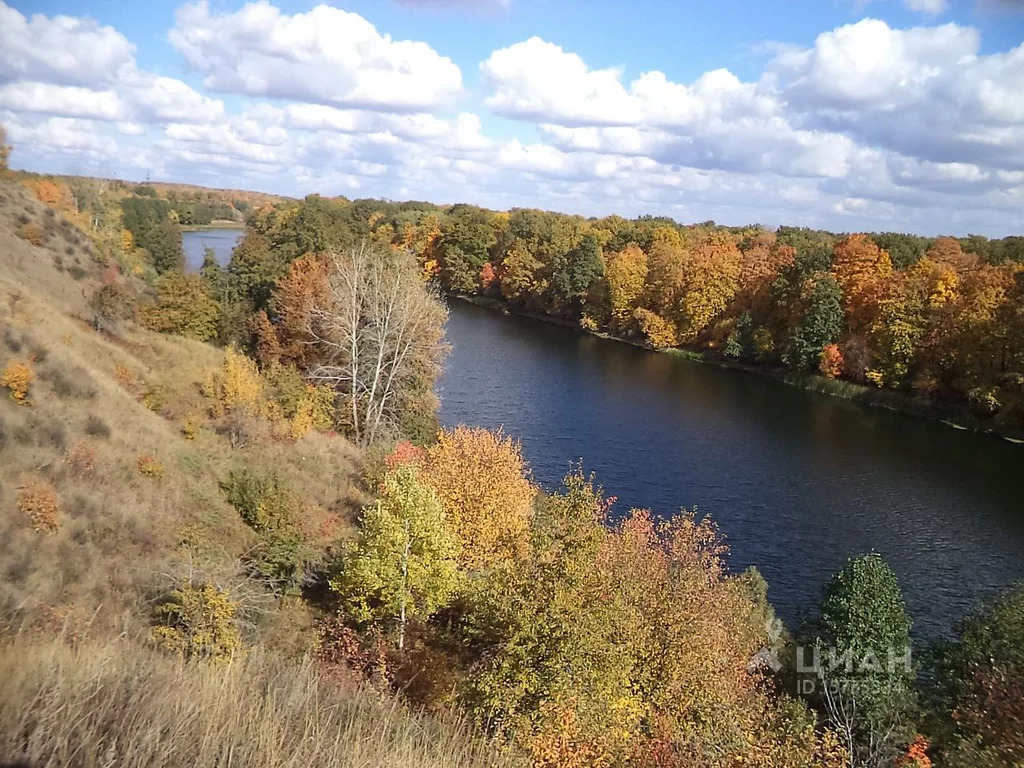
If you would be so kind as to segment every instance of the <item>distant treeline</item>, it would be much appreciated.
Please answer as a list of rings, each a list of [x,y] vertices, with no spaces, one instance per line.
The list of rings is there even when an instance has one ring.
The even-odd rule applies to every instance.
[[[265,311],[272,327],[281,327],[275,308],[282,285],[289,291],[323,272],[309,267],[320,255],[366,241],[415,253],[425,275],[452,293],[493,297],[518,311],[550,317],[660,348],[682,347],[718,357],[802,373],[814,373],[927,398],[940,398],[969,406],[977,416],[1006,425],[1024,425],[1024,240],[1021,236],[992,240],[979,236],[929,238],[898,233],[842,234],[800,228],[724,227],[711,222],[685,226],[661,217],[590,219],[530,209],[495,212],[469,205],[442,207],[420,202],[350,201],[314,197],[259,209],[250,214],[246,236],[225,274],[217,273],[209,294],[222,303],[222,340],[254,343],[249,318]]]

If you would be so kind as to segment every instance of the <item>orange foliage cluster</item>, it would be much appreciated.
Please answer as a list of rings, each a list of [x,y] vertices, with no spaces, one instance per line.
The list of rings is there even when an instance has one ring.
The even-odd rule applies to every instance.
[[[125,365],[119,363],[115,365],[114,376],[119,385],[134,395],[138,393],[139,388],[139,384],[134,373]]]
[[[427,456],[427,452],[424,448],[415,445],[409,441],[403,441],[398,443],[392,451],[385,457],[384,462],[388,471],[392,471],[401,466],[410,464],[421,465],[425,460]]]
[[[837,344],[828,344],[822,350],[820,355],[819,370],[822,375],[830,379],[834,379],[840,376],[843,370],[843,356]]]
[[[59,503],[56,488],[49,482],[41,478],[31,478],[22,484],[18,490],[17,502],[19,510],[28,517],[33,530],[38,533],[52,533],[59,529]]]
[[[16,402],[23,405],[28,404],[28,394],[29,388],[34,378],[34,373],[29,363],[15,360],[11,360],[6,367],[0,380],[0,386],[6,387],[10,392],[10,397]]]
[[[23,225],[18,229],[16,234],[22,239],[35,246],[40,247],[45,245],[47,241],[47,236],[39,226],[34,223],[30,222]]]
[[[925,736],[918,734],[913,742],[908,748],[906,752],[896,763],[897,768],[932,768],[932,762],[928,754],[929,742]]]
[[[529,480],[519,443],[501,433],[459,425],[452,431],[442,431],[435,446],[430,449],[422,479],[436,491],[452,527],[461,544],[459,557],[463,563],[471,567],[482,566],[513,554],[521,548],[532,512],[532,503],[536,492]]]

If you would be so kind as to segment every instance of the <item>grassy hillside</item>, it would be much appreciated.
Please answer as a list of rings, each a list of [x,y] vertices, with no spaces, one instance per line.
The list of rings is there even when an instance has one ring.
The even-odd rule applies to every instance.
[[[325,677],[310,655],[315,645],[314,608],[292,595],[317,588],[316,562],[349,534],[355,512],[366,499],[360,485],[362,456],[344,437],[311,430],[296,440],[281,431],[288,421],[231,413],[212,386],[225,369],[225,351],[202,343],[146,331],[130,321],[97,329],[91,299],[110,278],[86,235],[17,184],[0,181],[0,440],[0,675],[5,681],[0,714],[0,761],[23,759],[37,765],[407,765],[482,765],[485,748],[461,730],[418,717],[391,699]],[[245,523],[239,507],[237,478],[272,479],[278,497],[296,519],[293,557],[305,566],[287,589],[266,574],[278,544]],[[227,612],[213,633],[236,658],[229,665],[186,661],[152,648],[163,643],[186,651],[204,642],[188,607],[210,596]]]

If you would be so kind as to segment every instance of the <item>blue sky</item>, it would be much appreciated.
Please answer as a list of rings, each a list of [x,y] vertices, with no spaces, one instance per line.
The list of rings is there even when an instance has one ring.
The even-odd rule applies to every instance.
[[[777,3],[698,0],[351,0],[318,7],[284,0],[135,3],[105,0],[0,2],[0,116],[15,147],[11,165],[39,171],[93,173],[275,191],[475,202],[497,208],[536,206],[590,215],[659,213],[685,221],[713,219],[727,223],[801,224],[849,231],[862,229],[1002,235],[1024,231],[1024,3],[1013,0],[788,0]]]

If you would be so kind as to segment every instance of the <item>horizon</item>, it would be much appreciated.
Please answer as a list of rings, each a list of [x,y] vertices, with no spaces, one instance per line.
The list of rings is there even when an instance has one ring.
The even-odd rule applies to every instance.
[[[655,215],[689,223],[711,220],[723,225],[798,226],[843,231],[881,231],[999,237],[1024,232],[1024,5],[1018,2],[925,0],[789,2],[784,13],[755,4],[696,2],[685,8],[655,1],[630,5],[532,0],[353,0],[333,6],[287,3],[154,3],[141,11],[94,0],[84,5],[60,1],[0,3],[0,118],[14,147],[10,166],[29,171],[246,190],[301,198],[308,194],[472,204],[493,209],[537,208],[591,217]]]

